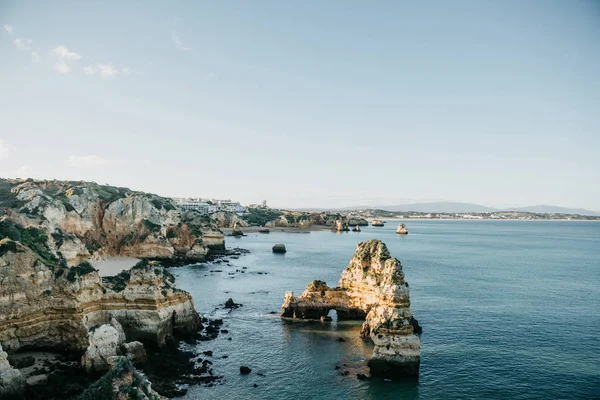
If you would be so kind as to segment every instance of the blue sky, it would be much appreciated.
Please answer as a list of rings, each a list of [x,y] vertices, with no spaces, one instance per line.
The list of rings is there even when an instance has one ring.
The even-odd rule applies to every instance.
[[[267,199],[271,205],[293,207],[395,204],[416,201],[465,201],[501,207],[543,203],[600,210],[600,3],[596,1],[364,1],[231,1],[154,1],[3,1],[0,9],[0,176],[93,180],[171,196],[200,196],[238,199],[246,204]]]

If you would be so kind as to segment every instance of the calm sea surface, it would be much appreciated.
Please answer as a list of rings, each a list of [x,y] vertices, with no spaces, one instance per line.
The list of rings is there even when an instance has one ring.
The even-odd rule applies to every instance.
[[[178,286],[192,293],[198,311],[210,317],[222,317],[229,333],[199,345],[200,350],[213,350],[214,373],[225,376],[223,383],[213,387],[191,387],[186,399],[438,399],[442,398],[515,399],[600,399],[600,222],[490,221],[405,221],[409,231],[407,236],[395,235],[396,222],[391,221],[383,228],[365,227],[361,233],[336,234],[331,232],[251,234],[241,239],[227,238],[228,246],[250,249],[250,254],[226,264],[205,264],[172,269],[177,278]],[[366,362],[372,351],[372,344],[359,338],[360,323],[350,322],[327,324],[283,321],[271,311],[279,313],[285,291],[300,293],[311,280],[320,279],[335,287],[359,242],[374,238],[384,240],[393,256],[401,260],[411,291],[412,312],[423,327],[420,378],[406,382],[358,381],[355,374],[367,371]],[[245,306],[230,313],[217,309],[230,297]],[[271,247],[276,243],[285,243],[289,252],[284,255],[272,254]],[[252,367],[251,375],[239,375],[241,364]],[[351,372],[346,376],[338,375],[337,365]]]

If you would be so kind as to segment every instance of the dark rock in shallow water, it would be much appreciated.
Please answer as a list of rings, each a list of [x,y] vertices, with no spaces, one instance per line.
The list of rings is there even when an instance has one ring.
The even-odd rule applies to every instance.
[[[10,357],[9,355],[8,360],[12,367],[18,369],[26,368],[34,365],[36,360],[35,357],[31,356],[17,357]]]
[[[242,306],[242,304],[235,303],[232,298],[229,298],[225,303],[225,308],[232,309],[236,309]]]
[[[252,369],[247,366],[241,366],[240,369],[240,374],[250,374],[252,370]]]
[[[341,342],[345,342],[346,340],[344,338],[340,337],[336,339],[338,340],[336,341]]]
[[[361,380],[369,380],[372,379],[368,376],[364,374],[360,373],[358,373],[357,376],[358,379]]]
[[[332,322],[332,317],[326,316],[321,316],[320,318],[320,322]]]
[[[278,253],[283,254],[281,253],[286,253],[286,246],[283,244],[275,244],[272,249],[273,253]]]

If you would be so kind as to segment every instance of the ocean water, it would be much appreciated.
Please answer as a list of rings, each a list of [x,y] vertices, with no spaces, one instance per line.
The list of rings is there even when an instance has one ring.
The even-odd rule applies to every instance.
[[[179,287],[192,293],[199,313],[223,319],[228,333],[198,346],[200,350],[213,350],[214,373],[224,376],[223,382],[213,387],[189,387],[187,399],[490,399],[600,399],[600,222],[501,221],[405,221],[410,234],[403,236],[395,235],[396,222],[391,221],[383,228],[365,227],[362,232],[338,234],[331,232],[251,234],[241,239],[228,238],[228,247],[241,247],[252,251],[227,265],[202,264],[173,269]],[[356,373],[367,372],[366,362],[372,351],[372,343],[359,337],[360,322],[323,324],[280,320],[278,315],[286,290],[300,294],[311,280],[320,279],[335,287],[358,242],[374,238],[381,239],[401,262],[411,291],[411,310],[423,327],[421,354],[421,373],[418,379],[395,382],[357,380]],[[220,308],[229,296],[244,306],[229,313]],[[285,243],[289,251],[284,255],[272,254],[271,247],[276,243]],[[241,364],[253,368],[250,375],[239,375]],[[339,375],[344,370],[350,371],[347,376]]]

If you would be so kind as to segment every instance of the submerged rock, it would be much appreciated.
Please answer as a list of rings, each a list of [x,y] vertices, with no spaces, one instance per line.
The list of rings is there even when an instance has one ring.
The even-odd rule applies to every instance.
[[[399,234],[408,234],[408,231],[405,225],[406,224],[400,223],[398,226],[396,233]]]
[[[283,244],[275,244],[272,249],[273,253],[286,253],[286,246]]]
[[[420,356],[420,340],[417,334],[421,332],[418,323],[411,314],[408,285],[404,280],[404,275],[401,264],[396,258],[392,258],[385,244],[378,240],[370,240],[359,244],[355,253],[349,264],[343,272],[338,288],[329,288],[325,282],[316,280],[310,283],[301,296],[294,296],[293,292],[287,292],[284,299],[281,316],[287,318],[319,320],[333,309],[337,310],[338,320],[349,319],[364,319],[361,336],[370,338],[376,344],[369,364],[372,374],[392,378],[400,376],[415,376],[419,374]]]
[[[252,370],[252,369],[247,366],[241,366],[240,369],[240,374],[250,374]]]

